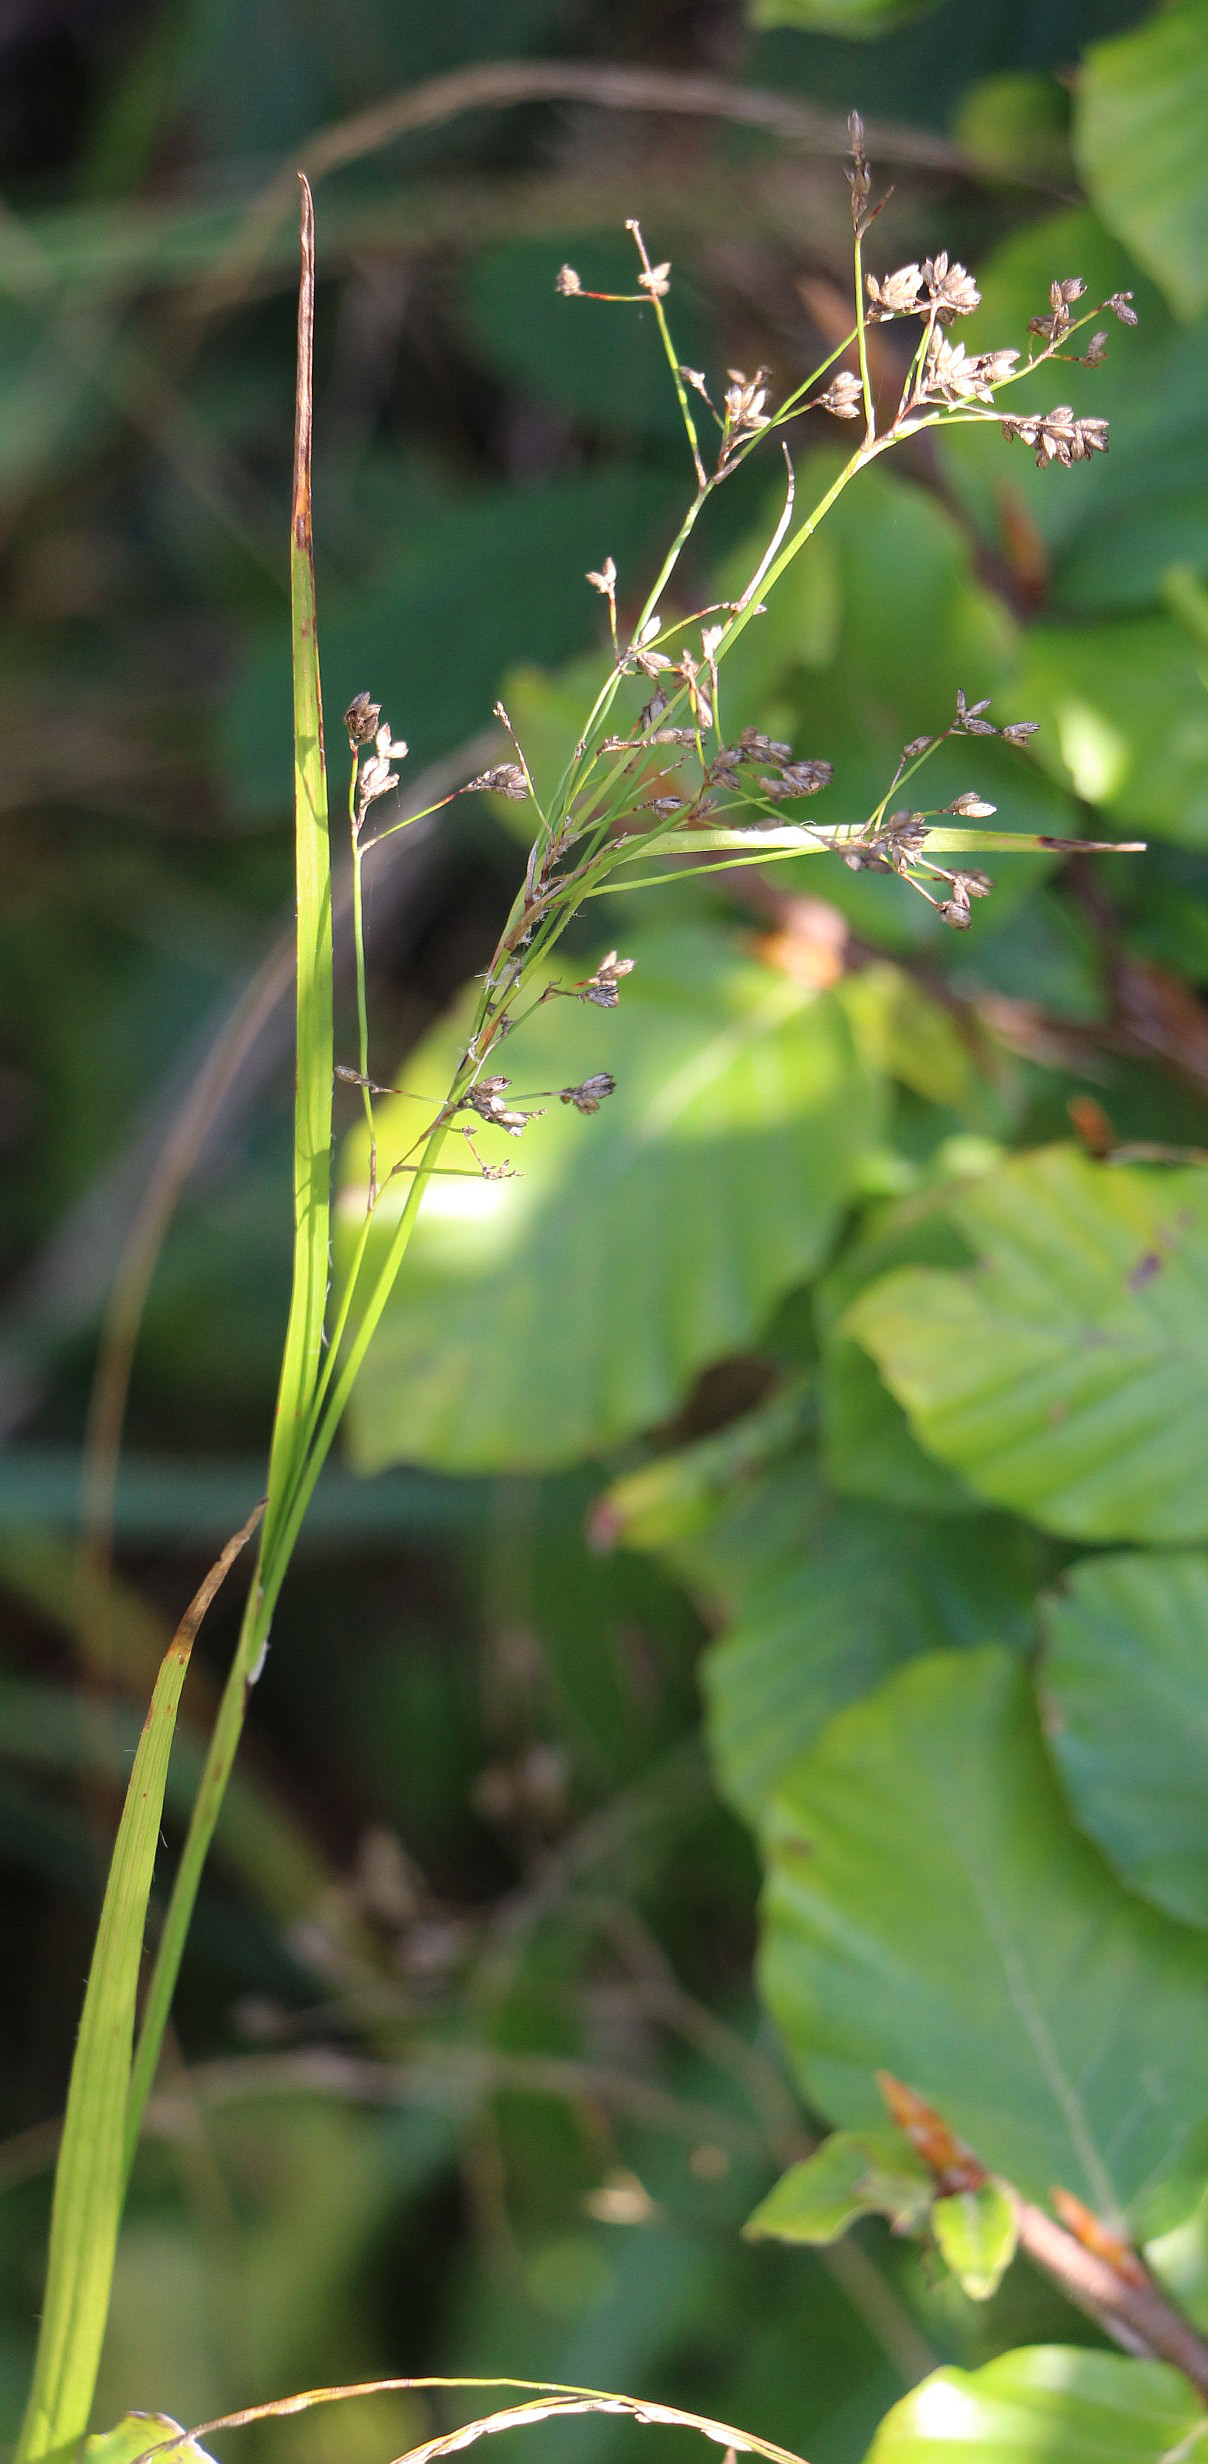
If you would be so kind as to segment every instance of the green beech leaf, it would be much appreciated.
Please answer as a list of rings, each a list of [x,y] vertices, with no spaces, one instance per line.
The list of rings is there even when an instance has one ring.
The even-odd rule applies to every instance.
[[[1208,1556],[1166,1553],[1095,1558],[1072,1569],[1059,1589],[1041,1605],[1047,1645],[1043,1681],[1050,1741],[1077,1817],[1130,1885],[1165,1909],[1193,1924],[1208,1925]]]
[[[1139,27],[1090,49],[1079,75],[1074,124],[1074,151],[1088,190],[1105,222],[1120,235],[1161,286],[1175,313],[1190,320],[1208,304],[1208,0],[1178,0],[1178,4],[1153,11]]]
[[[1005,2353],[975,2372],[946,2367],[926,2379],[891,2410],[878,2431],[865,2464],[1162,2464],[1203,2421],[1202,2405],[1181,2374],[1163,2364],[1083,2349],[1039,2346]]]
[[[808,1380],[792,1379],[756,1408],[724,1428],[672,1454],[661,1456],[614,1482],[592,1509],[591,1536],[596,1548],[624,1547],[657,1553],[672,1551],[684,1566],[683,1544],[687,1544],[687,1579],[692,1580],[691,1542],[696,1534],[710,1531],[739,1498],[759,1493],[770,1470],[778,1468],[786,1455],[799,1455],[801,1441],[813,1423],[813,1403]]]
[[[710,1744],[723,1792],[748,1820],[758,1821],[784,1773],[833,1712],[874,1686],[900,1662],[941,1647],[1027,1641],[1043,1559],[1036,1535],[1002,1517],[980,1513],[954,1518],[826,1496],[801,1465],[800,1537],[742,1583],[734,1624],[706,1653],[701,1666]]]
[[[952,1220],[982,1260],[976,1269],[952,1273],[907,1268],[870,1287],[848,1312],[843,1324],[871,1353],[921,1441],[982,1494],[1056,1531],[1083,1538],[1174,1541],[1208,1532],[1208,1182],[1200,1170],[1102,1167],[1069,1147],[1053,1147],[1012,1162],[966,1186],[949,1202]]]
[[[991,2298],[1016,2251],[1018,2231],[1015,2206],[1004,2189],[990,2179],[973,2189],[961,2191],[934,2201],[929,2218],[941,2255],[969,2298],[980,2301]]]
[[[897,1672],[870,1698],[840,1713],[785,1778],[764,1830],[768,1874],[761,1953],[762,1986],[811,2104],[839,2125],[859,2129],[878,2120],[877,2070],[887,2069],[922,2095],[988,2168],[1036,2199],[1060,2183],[1105,2217],[1147,2214],[1164,2181],[1178,2171],[1208,2112],[1208,1945],[1126,1892],[1072,1825],[1045,1752],[1026,1670],[1004,1649],[932,1656]]]
[[[932,2174],[901,2132],[884,2128],[878,2131],[832,2133],[809,2157],[791,2166],[758,2206],[743,2229],[746,2238],[813,2244],[834,2242],[861,2214],[884,2213],[900,2229],[923,2222],[933,2201]]]
[[[368,1470],[402,1457],[456,1470],[555,1466],[589,1454],[667,1416],[704,1363],[751,1345],[780,1296],[816,1266],[878,1130],[878,1084],[858,1058],[842,1006],[749,959],[720,932],[687,929],[642,939],[615,1015],[568,998],[548,1001],[505,1049],[516,1101],[529,1089],[555,1091],[520,1143],[478,1123],[483,1158],[518,1161],[520,1180],[484,1181],[454,1139],[445,1153],[459,1172],[431,1183],[409,1258],[354,1393],[349,1419],[354,1457]],[[406,1084],[429,1095],[447,1083],[460,1031],[444,1027],[407,1062]],[[557,1090],[607,1069],[618,1088],[591,1119],[558,1101]],[[379,1134],[384,1168],[416,1131],[415,1101],[384,1106]],[[355,1231],[363,1206],[364,1139],[356,1140],[341,1209],[343,1231]],[[591,965],[572,960],[561,973],[567,984]]]
[[[979,1502],[964,1482],[919,1445],[900,1403],[884,1384],[870,1355],[844,1328],[845,1313],[863,1290],[893,1269],[908,1266],[955,1268],[970,1262],[971,1252],[952,1221],[945,1201],[952,1193],[942,1188],[870,1211],[865,1225],[815,1287],[814,1306],[821,1351],[818,1385],[822,1460],[828,1482],[843,1493],[930,1512],[966,1512]],[[962,1140],[961,1153],[967,1161],[972,1150],[983,1169],[1001,1160],[1002,1149]]]
[[[1208,845],[1208,698],[1201,681],[1202,658],[1186,629],[1167,614],[1087,625],[1037,626],[1030,632],[1016,688],[1020,704],[1041,724],[1034,751],[1051,774],[1125,828],[1152,831],[1178,844],[1200,848]]]
[[[967,157],[986,175],[1009,180],[1021,174],[1068,185],[1071,168],[1069,130],[1069,100],[1055,76],[1032,71],[1007,69],[986,76],[962,94],[952,121],[952,135]]]
[[[900,968],[879,960],[845,976],[842,991],[860,1046],[882,1071],[935,1106],[950,1110],[976,1128],[1002,1125],[1003,1109],[977,1065],[969,1043],[949,1009],[931,997]]]
[[[824,1351],[819,1383],[824,1465],[830,1482],[841,1492],[930,1513],[963,1513],[974,1509],[979,1501],[955,1475],[921,1448],[900,1405],[884,1385],[870,1356],[838,1329]]]

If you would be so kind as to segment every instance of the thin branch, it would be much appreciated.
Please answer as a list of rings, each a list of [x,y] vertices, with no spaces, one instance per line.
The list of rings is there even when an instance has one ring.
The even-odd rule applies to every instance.
[[[441,125],[474,110],[500,110],[541,101],[582,103],[606,110],[663,114],[754,128],[812,155],[841,158],[848,152],[847,124],[837,116],[765,89],[736,87],[723,78],[593,62],[503,60],[478,63],[402,91],[367,110],[318,130],[292,153],[255,200],[212,289],[225,304],[238,297],[255,275],[270,234],[292,210],[298,158],[305,160],[312,183],[386,148],[403,136]],[[948,139],[894,122],[876,122],[870,130],[870,143],[878,158],[942,176],[979,180],[979,168]],[[1019,174],[1020,184],[1053,193],[1051,182]]]
[[[762,130],[814,153],[843,159],[849,150],[846,119],[767,90],[736,87],[723,78],[610,64],[541,60],[484,62],[431,80],[328,127],[303,147],[313,181],[379,150],[406,134],[437,125],[473,109],[500,108],[543,100],[579,101],[602,108],[721,120]],[[944,137],[895,122],[875,123],[869,131],[870,150],[882,159],[948,175],[978,176],[971,159]],[[293,201],[284,171],[262,200]]]
[[[1016,2206],[1020,2244],[1037,2266],[1054,2281],[1070,2302],[1107,2331],[1127,2351],[1155,2356],[1178,2368],[1202,2397],[1208,2400],[1208,2343],[1150,2277],[1131,2280],[1108,2260],[1091,2251],[1042,2210],[1017,2197]]]

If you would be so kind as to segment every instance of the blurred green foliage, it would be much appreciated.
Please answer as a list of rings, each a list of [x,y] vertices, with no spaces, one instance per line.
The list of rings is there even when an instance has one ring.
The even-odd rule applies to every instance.
[[[504,56],[706,73],[816,107],[833,133],[856,103],[896,193],[869,246],[881,270],[945,245],[978,274],[969,348],[1021,345],[1055,275],[1134,293],[1142,322],[1058,390],[1113,425],[1111,454],[1066,474],[974,429],[869,476],[843,503],[722,673],[726,729],[755,723],[837,768],[819,812],[855,818],[883,791],[903,741],[946,725],[957,688],[1045,725],[1026,755],[988,739],[943,753],[936,802],[978,787],[1008,830],[1152,839],[1144,860],[1004,858],[964,937],[892,879],[814,861],[667,890],[648,916],[611,897],[559,957],[571,985],[612,945],[639,958],[616,1015],[554,999],[507,1056],[516,1089],[549,1107],[519,1153],[525,1178],[431,1210],[288,1587],[199,1917],[121,2255],[97,2421],[154,2406],[185,2420],[323,2380],[419,2369],[501,2370],[612,2385],[741,2421],[825,2464],[964,2453],[1158,2456],[1195,2418],[1180,2380],[1116,2355],[1022,2258],[974,2300],[986,2246],[892,2234],[844,2144],[808,2233],[744,2243],[738,2228],[827,2123],[884,2124],[871,2074],[895,2068],[1025,2187],[1127,2205],[1191,2307],[1202,2294],[1204,1582],[1204,1537],[1201,1173],[1208,1132],[1208,465],[1205,420],[1203,8],[1111,0],[879,9],[513,0],[487,6],[132,0],[121,10],[14,7],[0,36],[0,556],[3,560],[0,1323],[0,1816],[8,1983],[0,2043],[0,2432],[20,2418],[39,2296],[50,2162],[115,1806],[163,1639],[214,1549],[257,1495],[289,1276],[289,1022],[269,975],[290,922],[288,539],[294,171],[314,131],[425,80]],[[846,189],[827,148],[664,111],[480,100],[321,179],[316,531],[329,746],[354,690],[380,697],[416,771],[478,736],[501,689],[541,777],[572,742],[602,651],[601,605],[581,577],[611,552],[635,606],[691,483],[650,320],[554,298],[562,259],[609,284],[626,213],[673,262],[673,330],[691,365],[767,369],[779,395],[829,346],[850,278]],[[515,888],[515,820],[477,799],[370,880],[374,1066],[425,1091]],[[137,1343],[110,1581],[76,1562],[76,1483],[102,1318],[214,1044],[259,968],[265,999],[178,1175]],[[453,2403],[405,2393],[240,2435],[273,2464],[368,2464],[454,2419]],[[734,588],[768,527],[769,473],[734,480],[684,582],[703,601]],[[197,1651],[165,1813],[169,1867],[236,1611],[220,1603]],[[600,2419],[533,2434],[604,2463],[637,2433]],[[621,1082],[598,1119],[559,1105],[558,1089],[593,1068]],[[833,465],[834,437],[811,421],[793,446],[802,490]],[[336,1090],[347,1187],[364,1171],[352,1091]],[[1085,1143],[1176,1151],[1105,1168],[1071,1144],[1071,1111]],[[337,1051],[355,1051],[348,966],[337,983]],[[753,1981],[762,1859],[771,1867],[759,1999]],[[875,376],[891,392],[900,328],[886,327]]]

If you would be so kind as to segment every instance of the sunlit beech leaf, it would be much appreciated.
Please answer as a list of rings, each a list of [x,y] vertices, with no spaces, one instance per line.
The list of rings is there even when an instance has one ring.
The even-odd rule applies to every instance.
[[[952,1220],[980,1259],[978,1267],[954,1273],[907,1268],[870,1287],[846,1314],[844,1326],[869,1350],[923,1443],[980,1493],[1058,1532],[1091,1539],[1191,1540],[1208,1531],[1208,1177],[1194,1168],[1108,1167],[1059,1145],[1021,1158],[963,1187],[949,1203]]]
[[[137,2459],[169,2440],[176,2441],[171,2450],[172,2464],[213,2464],[207,2452],[197,2441],[186,2436],[178,2422],[166,2413],[134,2412],[127,2414],[112,2430],[92,2435],[84,2442],[81,2464],[137,2464]]]
[[[935,2372],[895,2405],[878,2430],[865,2464],[1043,2464],[1156,2464],[1182,2447],[1203,2418],[1201,2405],[1186,2381],[1171,2367],[1111,2353],[1053,2346],[1036,2346],[1006,2353],[974,2372],[951,2367]]]
[[[761,1985],[811,2105],[841,2127],[863,2129],[883,2112],[876,2074],[887,2070],[926,2099],[989,2170],[1041,2201],[1060,2183],[1105,2218],[1149,2215],[1163,2183],[1178,2172],[1208,2112],[1208,1944],[1126,1892],[1071,1822],[1041,1736],[1027,1669],[1007,1651],[992,1646],[971,1654],[940,1653],[898,1671],[874,1695],[838,1714],[784,1779],[763,1832],[768,1869],[761,1957]]]
[[[546,1002],[503,1048],[514,1103],[531,1091],[546,1112],[514,1140],[476,1119],[470,1124],[485,1162],[516,1162],[518,1180],[483,1179],[457,1136],[445,1151],[453,1171],[430,1184],[415,1240],[355,1391],[349,1422],[355,1459],[367,1470],[401,1458],[458,1470],[556,1466],[590,1454],[668,1416],[703,1365],[751,1346],[779,1297],[817,1265],[878,1131],[878,1082],[859,1059],[840,1003],[754,961],[721,932],[690,928],[642,938],[614,1010],[565,996]],[[405,1085],[428,1097],[443,1092],[467,1026],[443,1026],[407,1060]],[[380,1133],[383,1167],[413,1139],[425,1113],[413,1099],[384,1106]],[[346,1252],[364,1211],[364,1146],[352,1141],[340,1217]],[[597,1114],[585,1119],[555,1092],[607,1068],[617,1088]],[[571,958],[558,972],[567,990],[591,976],[591,963]],[[381,1205],[385,1221],[403,1184],[396,1178]]]

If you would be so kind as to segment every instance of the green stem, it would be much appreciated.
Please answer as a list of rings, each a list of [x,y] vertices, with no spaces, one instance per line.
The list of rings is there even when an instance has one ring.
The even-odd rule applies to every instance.
[[[125,2126],[125,2161],[128,2176],[156,2069],[198,1890],[244,1724],[249,1700],[267,1644],[274,1610],[309,1501],[337,1430],[353,1382],[394,1283],[413,1230],[423,1192],[449,1129],[443,1117],[435,1126],[408,1195],[388,1253],[327,1410],[314,1435],[289,1501],[278,1519],[272,1552],[262,1554],[207,1752],[206,1761],[156,1955],[132,2071]]]
[[[703,491],[708,483],[700,451],[696,427],[659,291],[652,278],[648,291],[654,310],[661,340],[671,373],[699,488]],[[653,271],[637,219],[627,225],[638,249],[646,276],[653,277]]]
[[[358,1063],[369,1144],[368,1177],[368,1213],[372,1212],[376,1188],[377,1139],[373,1105],[369,1082],[369,1041],[363,907],[363,857],[357,815],[358,760],[354,752],[350,785],[349,804],[352,864],[352,896],[358,1025]]]
[[[862,263],[862,231],[857,221],[854,242],[854,271],[859,360],[866,425],[865,444],[870,445],[876,437],[875,412],[871,387],[867,349],[867,332],[864,305],[864,281]]]
[[[146,1997],[131,2073],[125,2112],[123,2151],[124,2178],[128,2186],[146,2104],[154,2081],[198,1888],[242,1730],[246,1707],[249,1674],[263,1645],[259,1575],[248,1595],[236,1650],[218,1711],[180,1863],[177,1870]]]

